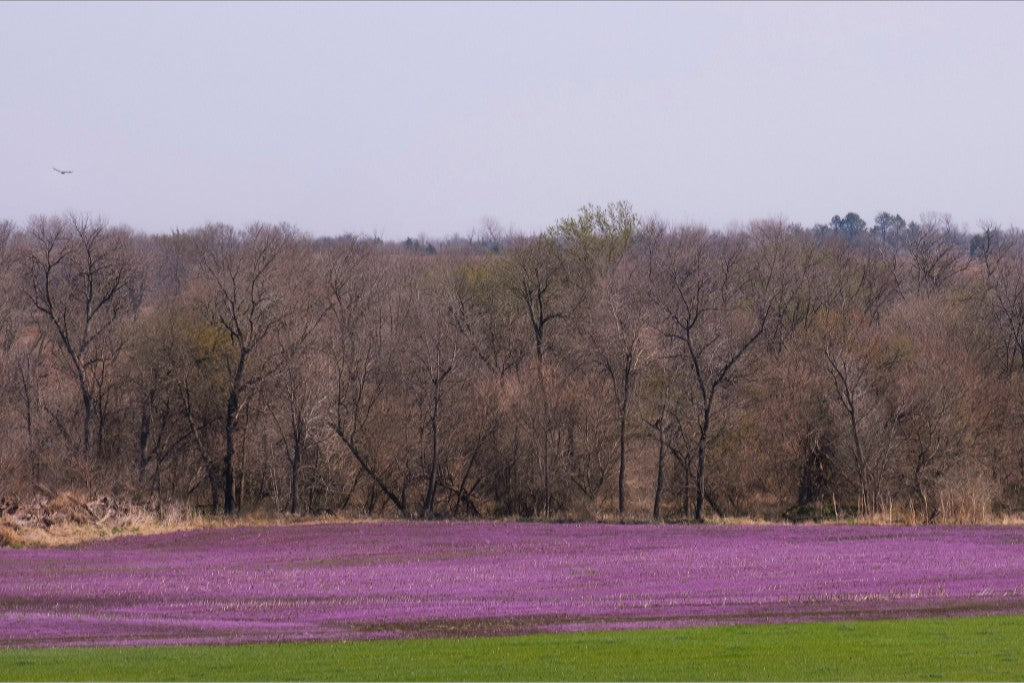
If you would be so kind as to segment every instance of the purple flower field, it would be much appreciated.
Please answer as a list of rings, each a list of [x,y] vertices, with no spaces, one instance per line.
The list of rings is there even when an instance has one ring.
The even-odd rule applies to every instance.
[[[1024,529],[1013,527],[697,526],[506,523],[380,522],[224,529],[125,538],[62,549],[0,550],[0,647],[247,642],[493,634],[728,623],[1024,612]]]

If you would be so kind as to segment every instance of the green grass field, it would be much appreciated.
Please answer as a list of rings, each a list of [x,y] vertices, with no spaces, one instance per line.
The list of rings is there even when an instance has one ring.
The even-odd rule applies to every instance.
[[[258,645],[121,648],[80,648],[0,651],[0,680],[313,680],[900,680],[1021,680],[1024,676],[1024,616],[786,624],[458,639],[435,639]]]

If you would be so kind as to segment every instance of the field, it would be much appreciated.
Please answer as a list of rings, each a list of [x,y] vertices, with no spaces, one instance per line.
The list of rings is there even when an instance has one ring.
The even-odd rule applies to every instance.
[[[902,651],[905,660],[936,668],[949,648],[984,654],[987,668],[914,669],[902,677],[1005,678],[1024,665],[1017,642],[1024,618],[992,616],[1024,614],[1024,528],[1009,527],[719,526],[379,522],[217,529],[87,543],[74,548],[0,550],[0,661],[2,678],[79,678],[114,677],[119,661],[198,663],[267,660],[257,671],[208,667],[214,678],[623,678],[615,663],[645,661],[650,678],[873,678],[871,662],[898,672],[890,652]],[[742,660],[744,648],[760,651],[765,668],[746,676],[722,663]],[[792,647],[818,650],[835,659],[792,670]],[[220,645],[275,642],[274,646],[100,650],[95,646]],[[372,651],[393,668],[314,667],[326,660],[373,662]],[[529,651],[522,669],[501,665],[501,650]],[[454,673],[444,656],[465,666],[466,657],[491,667]],[[595,653],[571,672],[563,668],[581,647]],[[172,678],[171,669],[153,676],[129,667],[125,678]],[[413,660],[427,668],[400,668],[412,650],[430,654]],[[843,661],[861,676],[829,675]],[[743,627],[671,630],[684,627],[746,623]],[[715,657],[716,647],[737,657]],[[985,614],[983,619],[949,618]]]
[[[217,646],[0,650],[0,680],[582,680],[1019,680],[1024,672],[1024,656],[1020,642],[1024,616],[781,624],[497,637]]]

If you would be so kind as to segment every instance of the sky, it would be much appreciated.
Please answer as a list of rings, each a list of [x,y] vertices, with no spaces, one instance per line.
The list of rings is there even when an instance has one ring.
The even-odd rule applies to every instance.
[[[585,205],[626,200],[642,215],[719,229],[761,218],[782,218],[809,226],[853,210],[870,221],[883,209],[913,219],[925,212],[948,213],[968,229],[983,221],[1024,226],[1024,3],[410,3],[24,3],[0,1],[0,216],[24,225],[31,215],[83,212],[154,234],[220,221],[242,227],[254,221],[287,222],[312,235],[363,234],[395,239],[472,234],[488,220],[522,233],[542,230]]]

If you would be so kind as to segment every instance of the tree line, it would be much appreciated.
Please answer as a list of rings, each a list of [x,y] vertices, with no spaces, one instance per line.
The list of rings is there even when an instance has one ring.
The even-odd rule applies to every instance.
[[[769,219],[721,233],[642,217],[627,203],[585,207],[537,236],[516,235],[492,225],[470,238],[395,243],[360,237],[312,238],[286,225],[255,224],[243,230],[220,224],[151,236],[80,214],[33,218],[24,226],[0,223],[0,496],[25,498],[36,488],[108,494],[153,508],[189,505],[214,515],[260,510],[416,517],[642,518],[702,520],[712,515],[795,519],[887,515],[920,522],[980,520],[1021,511],[1024,500],[1024,233],[987,224],[969,232],[944,215],[924,215],[918,222],[881,212],[870,225],[853,212],[809,228]]]

